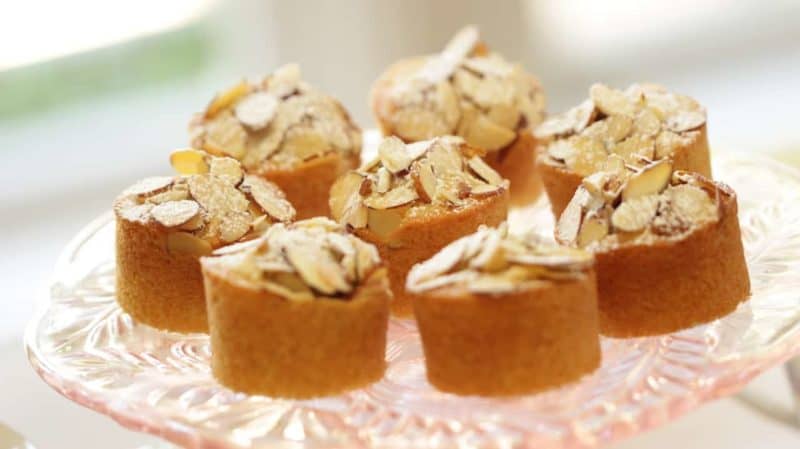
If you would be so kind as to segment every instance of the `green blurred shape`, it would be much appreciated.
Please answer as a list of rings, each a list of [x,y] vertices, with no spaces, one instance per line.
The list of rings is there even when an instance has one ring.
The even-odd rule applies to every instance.
[[[149,85],[190,77],[206,67],[211,59],[214,48],[209,27],[202,21],[179,29],[145,37],[99,49],[5,71],[0,73],[0,120],[39,112],[72,102]]]

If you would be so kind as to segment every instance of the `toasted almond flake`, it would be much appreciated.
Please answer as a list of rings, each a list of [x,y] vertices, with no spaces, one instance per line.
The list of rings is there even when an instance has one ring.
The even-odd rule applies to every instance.
[[[690,110],[688,111],[680,111],[668,117],[665,123],[667,128],[675,132],[684,132],[698,128],[705,124],[706,119],[705,112]]]
[[[634,127],[636,132],[648,136],[655,136],[661,131],[662,123],[660,118],[654,110],[649,108],[646,108],[640,112],[635,121]]]
[[[171,201],[177,201],[190,199],[188,188],[182,179],[177,179],[168,189],[152,195],[147,196],[146,203],[159,204]]]
[[[278,99],[269,93],[261,91],[253,93],[245,97],[236,105],[235,112],[236,118],[245,126],[254,131],[258,131],[265,128],[272,120],[276,112],[279,103]]]
[[[364,199],[364,205],[373,209],[387,209],[405,205],[419,198],[416,191],[411,183],[406,183],[398,186],[386,193],[381,195],[374,195]]]
[[[602,84],[595,84],[590,87],[590,97],[597,108],[605,115],[621,115],[634,116],[636,111],[634,104],[623,92],[608,87]]]
[[[423,79],[432,84],[435,84],[448,78],[465,57],[468,55],[477,44],[479,39],[479,34],[477,28],[473,26],[469,26],[460,30],[447,44],[443,51],[438,55],[429,59],[416,75],[417,78]]]
[[[377,180],[375,184],[375,188],[376,192],[381,193],[385,193],[389,191],[391,187],[392,181],[392,175],[390,171],[384,167],[380,167],[377,172]]]
[[[608,116],[606,123],[607,139],[611,142],[619,142],[628,137],[633,130],[633,126],[634,122],[633,119],[627,116],[619,115]]]
[[[166,245],[167,249],[170,254],[186,254],[198,257],[207,255],[212,253],[212,247],[209,242],[190,233],[184,232],[170,232],[166,238]]]
[[[442,81],[436,84],[436,100],[438,108],[441,111],[443,120],[451,130],[454,130],[460,118],[460,110],[458,102],[458,97],[450,82],[446,81]]]
[[[315,250],[313,244],[303,244],[296,242],[283,247],[287,259],[305,282],[315,290],[327,295],[333,295],[339,293],[350,293],[353,289],[352,285],[348,283],[345,274],[340,265],[336,263],[328,251]]]
[[[602,240],[609,232],[609,224],[607,219],[596,214],[589,214],[583,221],[577,237],[577,243],[579,247],[584,247],[594,242]]]
[[[207,173],[209,171],[208,154],[202,151],[194,149],[184,149],[173,151],[170,156],[170,162],[172,166],[178,173],[186,175],[199,174]]]
[[[142,197],[150,195],[154,195],[166,191],[173,183],[173,177],[165,176],[160,176],[156,177],[149,177],[141,180],[124,190],[122,194],[128,196],[137,196]]]
[[[213,119],[220,112],[227,109],[242,97],[249,93],[250,87],[246,80],[242,80],[234,86],[227,90],[217,95],[208,106],[205,113],[205,117],[208,119]]]
[[[478,198],[481,198],[495,194],[507,188],[507,185],[505,183],[498,185],[484,184],[471,187],[470,190],[471,195]]]
[[[242,190],[249,194],[256,203],[262,208],[264,212],[277,221],[286,222],[293,220],[295,216],[296,212],[293,206],[286,198],[284,193],[274,184],[254,175],[246,175],[241,186]]]
[[[476,156],[474,156],[468,160],[467,164],[474,172],[478,176],[488,183],[494,186],[502,185],[504,179],[481,158]]]
[[[611,147],[611,152],[621,157],[627,162],[633,164],[638,164],[641,157],[649,160],[653,159],[655,152],[655,144],[651,137],[640,135],[633,135]]]
[[[477,115],[470,123],[466,125],[466,130],[460,132],[469,144],[491,151],[495,151],[504,148],[510,144],[516,139],[517,135],[515,131],[507,129],[494,123],[488,118],[482,115]]]
[[[408,284],[415,284],[426,281],[451,271],[462,260],[468,239],[463,238],[453,242],[445,247],[425,262],[415,265],[410,272],[408,276]]]
[[[197,216],[200,212],[200,207],[197,202],[190,200],[182,200],[166,202],[155,206],[150,212],[154,219],[166,227],[177,227],[185,224]]]
[[[225,157],[212,157],[208,164],[209,169],[208,171],[211,175],[219,177],[222,179],[235,186],[242,182],[244,174],[240,163],[236,159]]]
[[[666,197],[677,216],[683,221],[694,223],[700,223],[717,220],[718,216],[718,207],[715,201],[702,189],[693,185],[687,184],[669,187],[666,191]]]
[[[282,151],[295,156],[300,160],[304,161],[316,157],[323,155],[331,149],[330,143],[325,135],[317,130],[303,127],[296,127],[287,132],[282,145]]]
[[[611,217],[611,222],[616,229],[626,232],[636,232],[645,229],[650,223],[655,216],[659,202],[658,195],[652,194],[644,196],[638,196],[624,201],[614,212]]]
[[[473,71],[481,73],[485,76],[489,75],[490,76],[502,78],[509,77],[513,71],[513,67],[502,59],[495,55],[489,55],[485,56],[479,56],[466,58],[462,61],[463,66]]]
[[[232,213],[222,219],[220,227],[220,238],[223,243],[231,243],[236,241],[245,236],[250,231],[251,221],[249,214],[242,212]]]
[[[416,160],[424,155],[431,147],[435,142],[443,140],[441,139],[434,139],[430,140],[422,141],[406,144],[406,151],[409,157],[412,161]]]
[[[559,242],[566,243],[571,243],[576,241],[581,224],[584,206],[583,205],[590,193],[583,188],[579,188],[563,211],[557,223],[556,230],[556,237]]]
[[[421,198],[427,202],[431,202],[436,198],[437,186],[437,181],[430,164],[427,160],[416,162],[416,168],[412,173],[412,177],[414,180],[414,184],[418,194]]]
[[[627,182],[622,191],[622,197],[624,201],[643,196],[647,196],[659,193],[666,187],[670,179],[672,172],[672,163],[668,158],[651,164],[644,168],[638,173],[632,176]]]
[[[217,256],[231,254],[241,252],[247,250],[253,250],[263,243],[263,239],[253,239],[224,246],[223,246],[213,251],[213,255]]]
[[[410,166],[412,159],[409,155],[406,149],[406,145],[397,137],[391,136],[382,141],[378,148],[378,153],[384,167],[393,173],[397,173],[406,170]]]
[[[566,140],[558,140],[554,141],[549,145],[547,147],[547,151],[548,155],[555,159],[562,161],[574,160],[577,151],[570,141],[565,139]]]
[[[597,140],[582,136],[571,137],[571,144],[576,150],[574,157],[566,161],[568,167],[569,167],[577,173],[583,176],[587,175],[602,169],[608,156],[603,143]]]

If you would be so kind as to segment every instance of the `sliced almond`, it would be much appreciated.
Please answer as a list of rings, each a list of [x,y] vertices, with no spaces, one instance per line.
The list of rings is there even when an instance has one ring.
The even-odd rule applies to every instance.
[[[474,156],[468,160],[467,164],[471,170],[472,169],[475,174],[488,183],[495,186],[501,185],[503,183],[504,179],[480,157]]]
[[[666,127],[671,130],[678,133],[695,129],[700,127],[706,123],[706,117],[704,113],[700,111],[680,111],[668,117],[665,123]]]
[[[393,173],[398,173],[408,169],[412,161],[406,149],[406,145],[397,137],[391,136],[382,141],[378,148],[378,154],[384,167]]]
[[[602,169],[607,158],[607,154],[603,143],[597,140],[582,136],[577,136],[570,139],[572,145],[576,150],[574,156],[566,161],[568,166],[577,173],[583,176],[593,173]]]
[[[124,190],[122,194],[128,196],[133,196],[144,197],[150,195],[154,195],[168,190],[173,183],[173,177],[167,176],[161,176],[157,177],[149,177],[141,180]]]
[[[177,201],[190,199],[188,188],[185,184],[179,184],[177,181],[168,189],[152,195],[147,196],[146,202],[154,204],[159,204],[171,201]]]
[[[614,115],[626,115],[632,117],[635,115],[636,109],[634,103],[622,92],[602,84],[595,84],[590,87],[590,97],[596,107],[604,114],[609,116]]]
[[[504,128],[512,130],[516,130],[518,125],[520,122],[520,113],[519,109],[512,105],[502,104],[497,104],[490,107],[487,114],[488,118],[496,124]]]
[[[172,166],[178,173],[186,175],[207,173],[209,171],[208,154],[202,151],[193,149],[183,149],[174,151],[170,155],[170,163]]]
[[[177,227],[185,224],[200,214],[200,207],[197,202],[190,200],[181,200],[166,202],[155,206],[150,212],[154,219],[166,227]]]
[[[637,165],[642,157],[649,160],[654,159],[655,149],[655,144],[652,138],[641,135],[633,135],[611,147],[611,152],[623,158],[628,163]]]
[[[456,149],[449,145],[437,142],[431,146],[427,153],[427,159],[430,163],[433,171],[438,177],[450,172],[462,172],[462,157]]]
[[[549,156],[561,161],[574,160],[577,151],[570,141],[569,139],[554,140],[550,145],[547,146],[547,152]]]
[[[648,136],[656,136],[661,131],[662,123],[660,118],[654,109],[646,108],[640,112],[635,121],[634,128],[637,133]]]
[[[306,160],[323,155],[331,149],[330,145],[325,135],[317,130],[311,128],[301,127],[291,129],[285,136],[282,146],[282,151],[294,155],[301,160]]]
[[[412,170],[412,178],[418,194],[425,202],[431,202],[436,198],[437,186],[437,181],[430,164],[427,160],[422,160],[417,163],[413,172]]]
[[[634,120],[628,116],[620,115],[613,115],[606,118],[607,134],[609,142],[613,143],[622,141],[630,135],[634,127]]]
[[[479,38],[479,34],[477,28],[473,26],[469,26],[460,30],[448,43],[443,51],[435,57],[431,58],[419,72],[417,76],[433,84],[437,83],[444,80],[450,76],[458,65],[472,50],[478,44]]]
[[[328,251],[315,250],[314,246],[310,244],[290,244],[285,246],[285,253],[288,260],[306,283],[315,290],[327,295],[333,295],[339,293],[348,293],[353,290],[351,284],[347,282],[345,275],[340,265],[333,259]]]
[[[635,198],[657,194],[663,190],[669,182],[672,171],[672,163],[668,158],[651,164],[643,169],[638,173],[630,177],[622,191],[622,197],[624,201]]]
[[[375,191],[382,194],[387,192],[390,190],[392,183],[392,175],[390,171],[384,166],[379,168],[376,174]]]
[[[168,252],[172,254],[186,254],[198,257],[207,255],[212,253],[212,247],[209,242],[190,233],[182,232],[172,232],[166,235],[166,244]]]
[[[252,198],[261,208],[264,212],[277,221],[286,222],[293,220],[295,216],[296,212],[293,206],[286,198],[285,194],[274,184],[254,175],[246,175],[241,187],[242,191],[249,194]]]
[[[599,241],[606,237],[609,231],[609,224],[607,219],[596,214],[591,213],[586,216],[581,225],[577,238],[577,243],[579,247],[584,247],[594,242]]]
[[[517,135],[515,131],[507,129],[494,123],[489,119],[482,115],[477,115],[462,135],[469,144],[491,151],[499,150],[509,145],[516,139]]]
[[[680,219],[692,223],[701,223],[718,220],[718,207],[716,203],[705,191],[698,187],[687,184],[669,187],[665,193],[671,207]]]
[[[221,178],[222,179],[235,186],[239,185],[242,181],[244,174],[240,163],[236,159],[225,157],[211,157],[208,165],[210,174]]]
[[[566,243],[572,243],[576,241],[583,217],[584,205],[590,195],[590,193],[583,188],[579,188],[563,211],[557,222],[556,231],[556,237],[559,242]]]
[[[436,100],[438,107],[442,112],[443,121],[445,122],[450,129],[454,130],[460,118],[460,111],[457,94],[449,81],[441,81],[436,86]]]
[[[372,195],[364,199],[364,205],[372,209],[388,209],[404,205],[415,201],[418,197],[417,193],[412,184],[413,183],[406,183],[398,186],[384,194],[378,195]]]
[[[279,100],[274,96],[266,92],[255,92],[245,97],[236,105],[235,112],[236,118],[245,126],[254,131],[258,131],[264,129],[272,120],[277,110]]]
[[[252,219],[248,213],[239,211],[234,211],[224,216],[221,221],[219,231],[219,237],[223,243],[231,243],[236,241],[245,236],[250,231]]]
[[[648,226],[655,216],[659,201],[658,195],[652,194],[644,196],[639,196],[623,201],[612,214],[611,219],[613,226],[619,230],[626,232],[635,232],[643,230]]]
[[[249,92],[250,86],[246,80],[242,80],[234,86],[227,90],[217,95],[210,103],[206,109],[205,116],[208,119],[213,119],[220,112],[228,108]]]
[[[237,159],[242,159],[247,151],[247,141],[248,137],[247,133],[237,118],[229,111],[223,111],[206,124],[205,139],[203,144],[203,148],[211,153],[221,156],[228,155]]]
[[[430,139],[440,135],[446,135],[452,131],[442,116],[438,112],[425,109],[421,107],[408,107],[396,111],[392,117],[392,121],[395,134],[401,136],[405,139],[414,141]]]

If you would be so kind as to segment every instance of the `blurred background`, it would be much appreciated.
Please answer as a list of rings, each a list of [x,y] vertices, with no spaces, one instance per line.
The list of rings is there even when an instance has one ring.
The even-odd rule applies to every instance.
[[[36,442],[40,448],[92,448],[135,447],[155,440],[125,431],[109,420],[69,403],[49,390],[27,366],[21,344],[23,328],[43,294],[58,251],[85,223],[108,209],[114,196],[125,186],[144,176],[171,172],[166,157],[171,149],[187,145],[186,125],[192,113],[202,109],[215,93],[243,77],[258,78],[285,62],[299,62],[308,80],[341,99],[364,129],[374,125],[366,104],[369,86],[386,65],[401,57],[437,51],[458,28],[467,23],[479,25],[486,43],[509,59],[519,61],[540,78],[548,95],[549,112],[562,111],[586,96],[589,84],[597,80],[620,88],[636,81],[656,81],[695,97],[708,108],[710,138],[713,152],[744,151],[768,154],[800,164],[800,127],[796,124],[800,103],[800,2],[796,0],[673,0],[665,3],[630,0],[509,0],[505,1],[451,0],[340,0],[336,1],[218,0],[0,0],[0,175],[5,182],[0,190],[0,308],[0,422]],[[719,401],[666,428],[622,444],[629,448],[672,448],[679,441],[691,448],[799,447],[798,432],[731,399]],[[791,397],[779,370],[761,377],[745,394],[767,397],[788,407]],[[0,427],[0,448],[7,432]]]

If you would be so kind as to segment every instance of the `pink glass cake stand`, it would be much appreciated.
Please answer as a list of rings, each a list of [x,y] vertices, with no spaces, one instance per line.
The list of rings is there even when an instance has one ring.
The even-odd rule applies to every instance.
[[[189,448],[454,448],[581,448],[602,445],[657,427],[712,399],[735,393],[757,374],[800,353],[800,173],[770,160],[748,156],[723,156],[716,161],[715,176],[733,186],[739,194],[740,217],[754,296],[730,315],[712,323],[666,336],[625,340],[603,339],[603,367],[575,384],[543,394],[499,400],[440,394],[426,382],[418,333],[412,321],[393,320],[390,326],[387,356],[389,365],[385,378],[371,387],[335,397],[306,401],[294,401],[234,393],[216,383],[209,372],[209,349],[207,336],[166,333],[133,322],[114,302],[113,219],[108,213],[87,226],[66,248],[58,264],[48,300],[28,327],[26,345],[31,364],[46,382],[66,397],[109,416],[130,429],[150,433]],[[546,201],[512,213],[512,229],[532,227],[546,236],[553,232]]]

